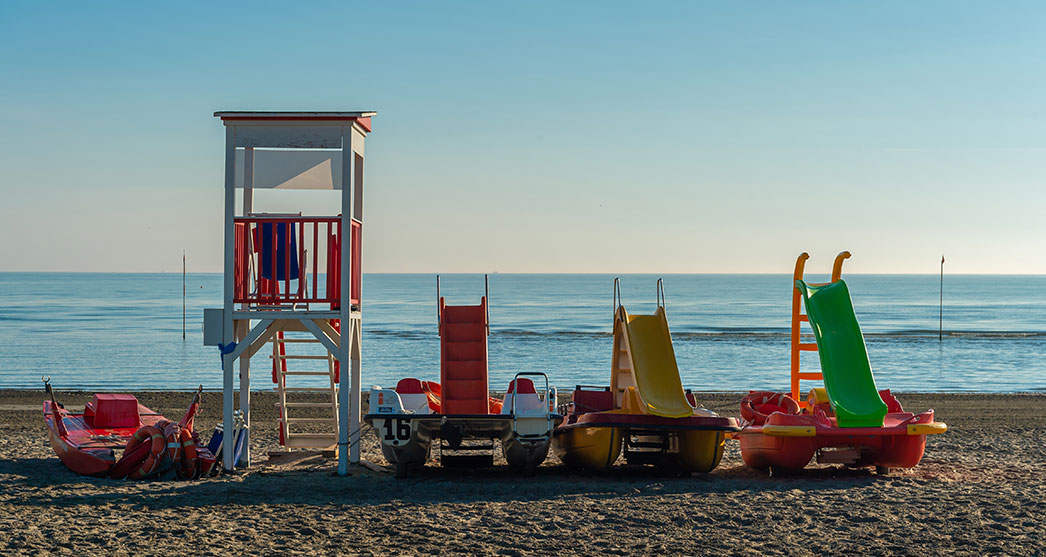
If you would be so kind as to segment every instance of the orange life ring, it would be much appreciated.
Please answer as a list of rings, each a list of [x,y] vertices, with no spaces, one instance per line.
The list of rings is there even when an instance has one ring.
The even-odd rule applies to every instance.
[[[746,422],[758,425],[765,423],[768,415],[778,411],[788,414],[797,414],[801,411],[798,403],[785,393],[765,391],[752,391],[741,401],[740,410],[742,419]]]
[[[193,479],[196,475],[198,468],[198,455],[191,429],[183,428],[180,432],[181,456],[179,463],[179,476],[183,479]]]
[[[148,476],[155,472],[159,465],[163,454],[166,448],[166,441],[163,432],[156,426],[144,426],[136,431],[129,441],[124,451],[125,456],[133,454],[138,446],[143,444],[147,441],[151,442],[149,454],[142,462],[140,466],[131,471],[127,477],[131,479],[140,479]]]
[[[154,425],[162,430],[166,443],[166,455],[172,463],[176,463],[180,462],[182,444],[180,436],[182,428],[176,423],[165,420],[162,420]]]
[[[148,457],[150,453],[150,446],[144,443],[134,442],[138,444],[131,446],[130,440],[128,444],[131,449],[125,449],[120,458],[110,471],[110,478],[115,479],[125,479],[131,472],[139,467]]]

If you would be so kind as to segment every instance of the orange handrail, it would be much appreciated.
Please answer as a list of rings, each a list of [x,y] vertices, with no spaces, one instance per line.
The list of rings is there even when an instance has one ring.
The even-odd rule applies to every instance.
[[[793,273],[792,284],[791,353],[791,397],[798,402],[801,407],[806,407],[806,402],[800,396],[800,380],[823,380],[822,372],[805,372],[800,370],[800,351],[817,351],[816,343],[801,343],[801,323],[810,321],[808,316],[802,312],[802,297],[800,291],[795,286],[795,281],[804,279],[805,264],[809,257],[808,253],[804,252],[798,256]],[[848,250],[838,253],[834,261],[831,277],[831,283],[840,279],[843,261],[852,256]]]
[[[848,251],[844,251],[837,254],[833,264],[833,269],[831,277],[831,282],[837,281],[841,278],[841,274],[843,261],[851,257],[851,253]]]

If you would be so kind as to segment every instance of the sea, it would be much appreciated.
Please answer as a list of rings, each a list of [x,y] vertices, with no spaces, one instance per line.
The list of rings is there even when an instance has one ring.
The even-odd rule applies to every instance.
[[[222,375],[218,348],[203,345],[202,314],[204,307],[221,307],[222,275],[192,273],[185,277],[174,274],[0,273],[0,389],[39,389],[47,376],[56,388],[91,390],[158,390],[221,389]],[[943,276],[943,325],[939,275],[845,275],[865,338],[877,386],[903,392],[1046,392],[1046,276]],[[439,290],[449,304],[477,304],[489,287],[489,373],[491,390],[504,390],[516,372],[544,372],[560,390],[578,385],[608,385],[611,365],[614,276],[594,274],[495,274],[489,275],[442,275]],[[669,275],[663,276],[667,314],[683,386],[702,391],[788,390],[791,275]],[[362,386],[393,385],[403,377],[439,380],[436,276],[427,274],[366,274],[363,287]],[[656,275],[621,275],[621,301],[631,314],[652,313],[656,305]],[[268,351],[261,350],[252,362],[251,390],[272,390]],[[817,353],[803,353],[803,370],[818,371]],[[825,281],[828,277],[810,275],[809,282]]]

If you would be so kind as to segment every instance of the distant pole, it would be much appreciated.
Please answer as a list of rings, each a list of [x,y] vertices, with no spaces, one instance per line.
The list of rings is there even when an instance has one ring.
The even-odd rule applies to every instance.
[[[940,289],[939,324],[939,342],[943,340],[943,269],[945,261],[944,255],[942,254],[941,262],[940,279]]]
[[[186,259],[185,252],[183,249],[183,341],[186,337]]]

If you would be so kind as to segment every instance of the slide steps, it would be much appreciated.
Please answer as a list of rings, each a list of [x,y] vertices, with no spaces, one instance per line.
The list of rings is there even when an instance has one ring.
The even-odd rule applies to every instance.
[[[440,445],[440,462],[442,466],[447,467],[465,468],[488,467],[493,466],[495,446],[492,439],[478,439],[462,440],[458,447],[451,447],[444,438]]]
[[[442,298],[440,302],[441,374],[442,393],[441,398],[443,414],[486,414],[490,411],[487,375],[487,328],[486,297],[476,306],[447,306]]]

